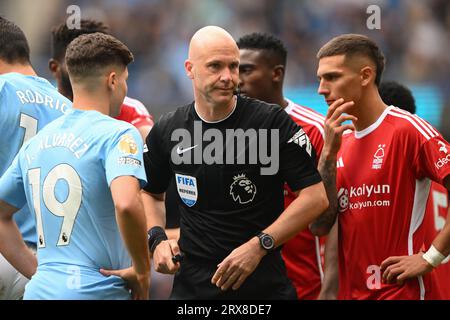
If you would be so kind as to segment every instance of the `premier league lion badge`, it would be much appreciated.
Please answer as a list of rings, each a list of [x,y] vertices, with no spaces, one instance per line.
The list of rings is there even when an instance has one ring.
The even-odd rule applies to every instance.
[[[230,186],[230,194],[235,202],[239,201],[240,204],[245,204],[253,201],[257,191],[255,184],[244,175],[246,174],[240,174],[232,178],[234,181]]]

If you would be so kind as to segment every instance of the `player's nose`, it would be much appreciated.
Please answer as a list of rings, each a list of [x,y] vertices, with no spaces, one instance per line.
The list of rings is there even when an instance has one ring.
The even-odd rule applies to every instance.
[[[320,81],[319,85],[318,90],[317,89],[318,94],[323,95],[325,96],[329,94],[330,92],[329,88],[325,85],[323,81]]]

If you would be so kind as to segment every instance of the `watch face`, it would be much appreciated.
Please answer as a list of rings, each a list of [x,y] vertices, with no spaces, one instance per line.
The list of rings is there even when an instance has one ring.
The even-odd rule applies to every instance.
[[[272,249],[274,245],[274,241],[272,237],[268,235],[264,235],[261,239],[261,243],[263,247],[264,248],[268,250]]]

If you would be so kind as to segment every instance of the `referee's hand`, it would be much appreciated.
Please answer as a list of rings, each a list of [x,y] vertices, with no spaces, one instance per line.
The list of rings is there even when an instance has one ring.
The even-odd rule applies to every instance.
[[[255,270],[263,256],[268,253],[260,246],[258,237],[255,237],[234,250],[218,265],[218,268],[212,278],[211,282],[223,291],[227,290],[231,287],[233,290],[237,290],[243,283],[251,273]]]
[[[178,270],[180,266],[180,262],[177,260],[174,261],[172,258],[180,254],[180,249],[176,240],[166,240],[158,244],[155,249],[153,253],[153,259],[154,267],[156,271],[164,274],[175,274]]]

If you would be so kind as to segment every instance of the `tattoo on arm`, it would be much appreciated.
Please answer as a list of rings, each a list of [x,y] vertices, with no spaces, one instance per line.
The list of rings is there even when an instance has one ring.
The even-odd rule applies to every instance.
[[[312,224],[310,228],[314,234],[323,235],[328,233],[332,227],[336,219],[337,211],[337,201],[336,178],[336,159],[326,159],[322,155],[319,160],[318,170],[321,175],[326,191],[329,202],[329,206],[327,210],[322,213]]]

